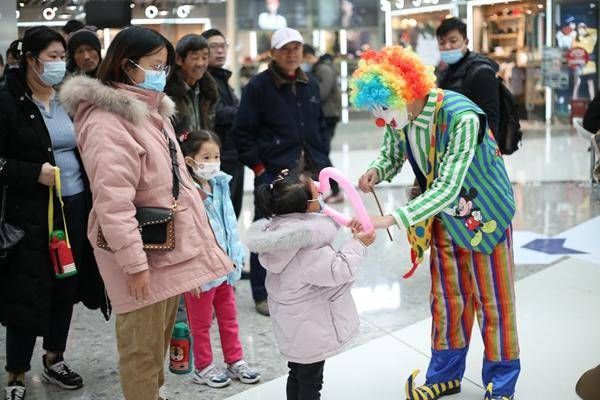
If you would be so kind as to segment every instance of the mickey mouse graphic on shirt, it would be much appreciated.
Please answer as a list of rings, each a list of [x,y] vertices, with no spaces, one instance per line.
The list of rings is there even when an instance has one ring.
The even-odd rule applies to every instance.
[[[448,213],[456,218],[464,220],[465,225],[469,231],[473,232],[474,236],[471,240],[471,245],[475,247],[481,243],[483,237],[483,233],[493,233],[497,227],[497,222],[494,220],[483,222],[483,216],[481,211],[478,207],[474,207],[473,200],[477,197],[478,193],[475,188],[468,189],[462,188],[459,196],[459,200],[457,205],[450,209]]]

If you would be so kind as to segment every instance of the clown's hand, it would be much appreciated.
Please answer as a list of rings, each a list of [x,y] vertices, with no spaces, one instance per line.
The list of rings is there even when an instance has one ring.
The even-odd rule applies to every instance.
[[[396,224],[396,221],[392,215],[387,215],[383,216],[372,216],[370,217],[375,229],[386,229]]]
[[[375,168],[371,168],[360,177],[358,185],[361,191],[365,193],[369,193],[373,191],[375,186],[379,181],[378,173]]]

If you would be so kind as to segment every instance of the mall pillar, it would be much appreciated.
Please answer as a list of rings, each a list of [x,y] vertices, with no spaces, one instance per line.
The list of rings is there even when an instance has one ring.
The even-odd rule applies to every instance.
[[[0,3],[0,50],[3,58],[5,58],[6,51],[11,42],[18,38],[18,34],[16,13],[17,9],[16,5],[16,1],[2,0]]]

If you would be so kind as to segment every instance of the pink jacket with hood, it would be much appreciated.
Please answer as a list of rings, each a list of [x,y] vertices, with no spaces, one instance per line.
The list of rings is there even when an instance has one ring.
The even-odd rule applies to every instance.
[[[322,361],[342,351],[344,346],[358,334],[359,318],[350,290],[356,276],[359,262],[366,253],[366,247],[356,239],[347,240],[338,251],[332,247],[339,226],[327,216],[313,213],[279,215],[271,220],[259,220],[249,228],[247,244],[250,250],[259,254],[260,261],[267,271],[266,286],[272,323],[281,354],[289,361],[306,364]]]
[[[98,265],[114,310],[118,314],[126,313],[161,301],[198,287],[205,283],[227,274],[234,265],[218,245],[209,224],[202,200],[187,171],[182,154],[178,153],[179,168],[182,179],[175,220],[175,249],[171,251],[144,251],[135,215],[137,207],[143,206],[168,208],[172,206],[172,167],[167,143],[162,130],[175,140],[170,118],[175,112],[174,103],[164,94],[122,84],[111,87],[83,75],[66,80],[61,89],[60,100],[73,117],[78,145],[93,195],[93,208],[90,216],[88,237],[93,246]],[[127,275],[150,269],[150,295],[146,302],[137,302],[128,294]],[[112,251],[100,249],[96,244],[99,225]]]

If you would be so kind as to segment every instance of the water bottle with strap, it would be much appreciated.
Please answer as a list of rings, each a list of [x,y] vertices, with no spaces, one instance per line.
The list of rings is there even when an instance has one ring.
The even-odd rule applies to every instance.
[[[50,257],[53,267],[55,275],[57,279],[63,279],[75,275],[77,271],[74,260],[69,239],[67,226],[64,209],[64,203],[62,197],[60,174],[60,169],[55,166],[55,185],[49,187],[48,221],[49,237],[50,242],[49,245]],[[60,203],[64,230],[54,229],[54,191]]]

